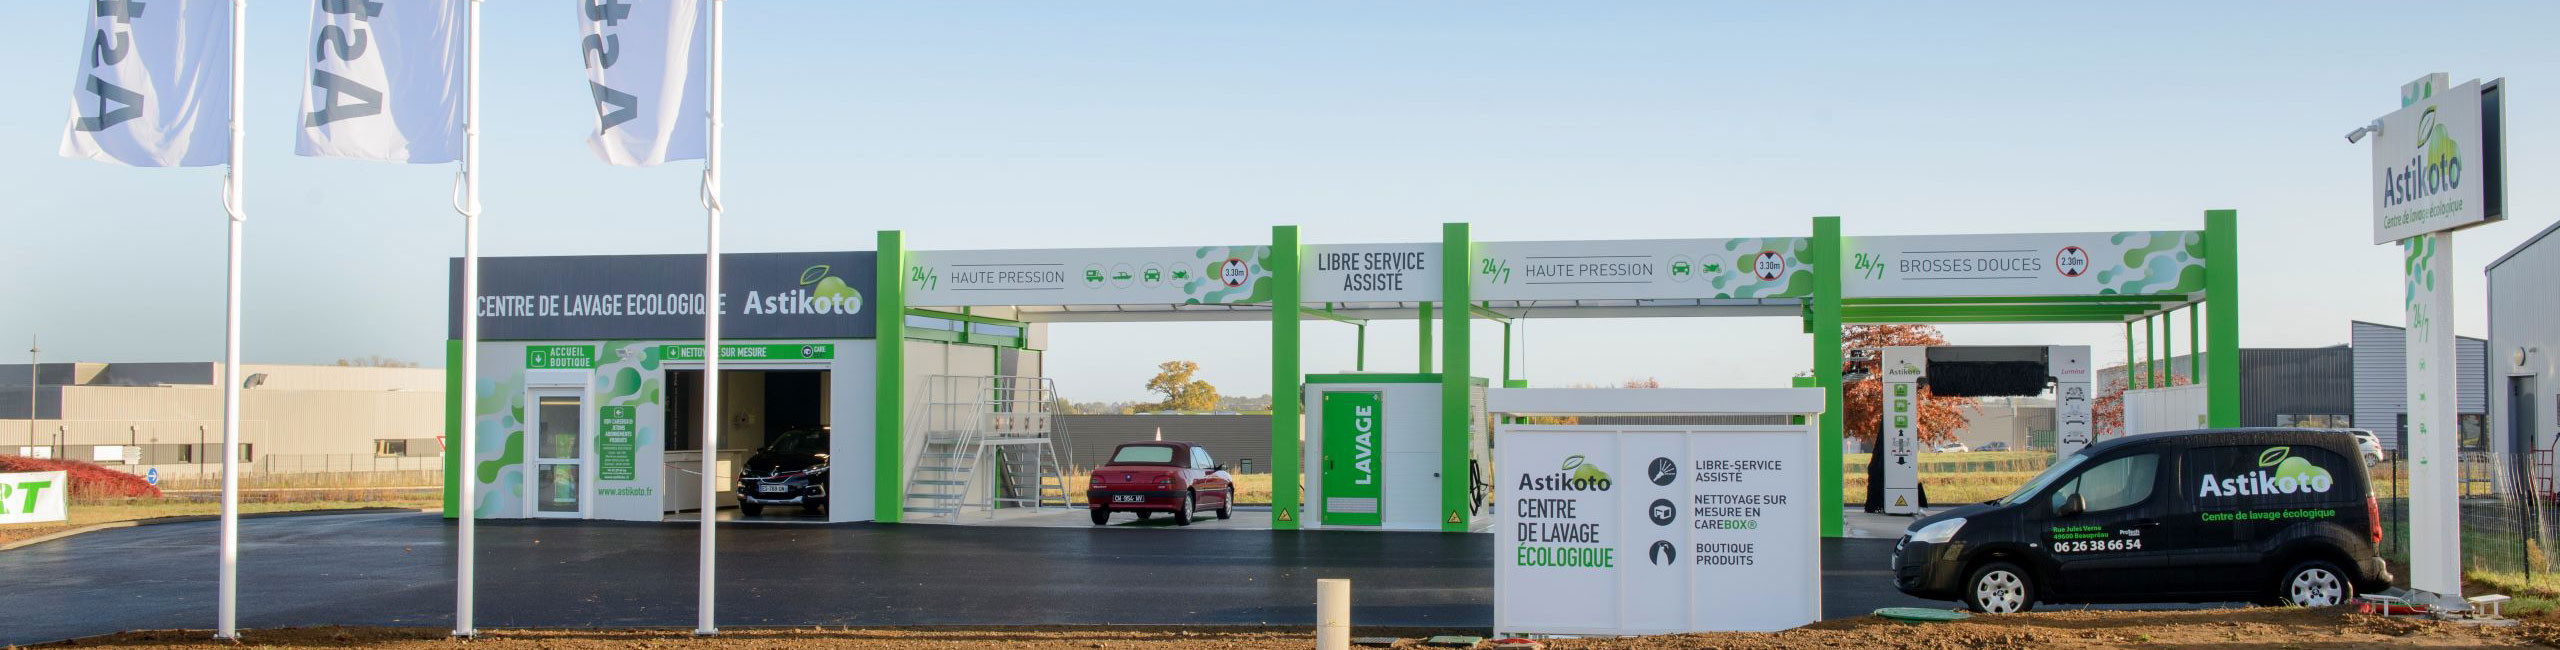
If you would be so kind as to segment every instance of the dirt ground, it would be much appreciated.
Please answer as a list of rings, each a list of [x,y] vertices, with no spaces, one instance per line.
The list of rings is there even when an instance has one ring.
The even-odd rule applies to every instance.
[[[2486,627],[2372,617],[2338,610],[2258,609],[2164,612],[2077,611],[1976,618],[1960,623],[1912,624],[1869,618],[1833,621],[1779,633],[1726,633],[1614,639],[1553,640],[1554,650],[1607,650],[1865,648],[1916,650],[2129,648],[2294,649],[2560,647],[2560,621],[2538,618],[2513,627]],[[1303,629],[1058,628],[920,629],[732,629],[715,638],[697,638],[682,630],[578,630],[490,631],[469,643],[448,638],[443,630],[408,628],[309,628],[244,631],[245,647],[340,647],[379,650],[470,648],[474,650],[735,649],[807,650],[848,647],[900,650],[1172,650],[1300,650],[1313,646],[1311,632]],[[204,631],[140,631],[45,647],[120,648],[210,648],[235,646],[211,642]],[[1357,633],[1407,636],[1400,646],[1417,646],[1420,630],[1363,630]]]

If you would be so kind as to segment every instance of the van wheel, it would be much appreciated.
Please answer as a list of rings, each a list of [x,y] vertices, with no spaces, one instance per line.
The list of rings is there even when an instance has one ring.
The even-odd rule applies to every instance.
[[[2276,586],[2276,593],[2282,602],[2305,607],[2326,607],[2344,604],[2355,596],[2353,584],[2335,564],[2321,560],[2310,560],[2298,564],[2284,573]]]
[[[1110,516],[1107,508],[1096,506],[1089,508],[1091,520],[1094,525],[1106,525]]]
[[[2019,613],[2031,610],[2035,602],[2035,591],[2028,573],[2016,565],[2005,562],[1994,562],[1979,567],[1972,572],[1964,587],[1963,603],[1974,612],[1987,613]]]

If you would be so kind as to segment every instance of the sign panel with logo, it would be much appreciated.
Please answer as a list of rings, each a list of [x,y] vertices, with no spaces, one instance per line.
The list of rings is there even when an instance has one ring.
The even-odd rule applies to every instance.
[[[1634,635],[1708,631],[1775,631],[1812,623],[1820,617],[1817,498],[1811,430],[1805,426],[1636,426],[1502,425],[1496,452],[1498,515],[1495,584],[1495,629],[1498,634]]]
[[[1436,243],[1374,244],[1316,245],[1306,247],[1300,267],[1303,271],[1301,300],[1312,303],[1405,302],[1440,300],[1442,286],[1441,245]]]
[[[2503,219],[2502,155],[2502,126],[2497,116],[2500,80],[2485,85],[2477,80],[2448,88],[2442,87],[2444,75],[2435,75],[2403,87],[2404,107],[2381,118],[2382,129],[2372,147],[2374,244],[2383,244],[2426,233],[2458,229]]]
[[[2094,442],[2092,424],[2092,374],[2089,367],[2090,346],[2049,346],[2047,353],[2047,369],[2054,379],[2058,398],[2055,415],[2057,458],[2066,457]]]
[[[1268,264],[1269,246],[1208,246],[1092,249],[930,251],[909,251],[904,276],[906,304],[919,307],[1207,304],[1226,305],[1269,302],[1275,290]]]
[[[2123,232],[1980,235],[1940,235],[1845,237],[1842,244],[1847,268],[1842,289],[1846,298],[2191,294],[2204,290],[2206,278],[2202,232],[2190,231],[2131,231]]]
[[[1882,349],[1883,392],[1878,444],[1882,445],[1882,483],[1883,511],[1887,514],[1917,514],[1923,504],[1918,489],[1919,436],[1921,392],[1919,382],[1925,375],[1927,348],[1914,346],[1890,346]]]
[[[742,344],[721,346],[721,359],[725,361],[789,361],[834,359],[836,345],[824,343],[786,343],[782,344]],[[674,362],[699,361],[705,359],[704,346],[697,344],[670,344],[660,346],[661,359]]]
[[[1469,294],[1479,300],[1736,299],[1767,298],[1799,298],[1811,295],[1813,267],[1803,257],[1811,248],[1808,238],[1774,237],[1769,238],[1491,242],[1475,243]]]
[[[63,521],[67,519],[67,494],[70,488],[65,471],[22,473],[0,473],[0,524],[12,524]]]
[[[476,302],[483,340],[701,339],[704,308],[703,258],[699,254],[484,258],[481,262],[481,294]],[[865,306],[873,287],[874,265],[872,252],[744,253],[723,255],[722,336],[729,338],[871,338],[876,324]],[[459,259],[451,263],[450,305],[462,305]],[[456,310],[449,317],[449,337],[459,339],[463,310]]]

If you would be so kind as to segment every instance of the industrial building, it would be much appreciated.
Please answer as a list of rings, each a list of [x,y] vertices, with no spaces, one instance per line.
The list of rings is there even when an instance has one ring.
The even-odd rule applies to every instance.
[[[0,365],[0,453],[91,461],[140,473],[156,468],[164,475],[212,474],[219,466],[222,429],[221,364],[210,362],[140,363],[65,363]],[[249,474],[440,469],[444,370],[439,369],[247,364],[242,370],[248,388],[242,392],[242,460]]]
[[[2489,373],[2486,410],[2497,433],[2491,444],[2496,451],[2529,455],[2553,448],[2556,425],[2560,425],[2560,364],[2552,356],[2560,351],[2560,295],[2551,282],[2560,275],[2560,223],[2546,228],[2486,267],[2490,337],[2486,348],[2496,371]],[[2545,467],[2538,483],[2548,489],[2551,476]]]

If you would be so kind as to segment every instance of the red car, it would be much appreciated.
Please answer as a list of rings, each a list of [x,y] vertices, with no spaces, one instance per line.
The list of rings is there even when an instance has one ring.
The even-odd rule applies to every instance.
[[[1142,520],[1158,512],[1171,512],[1177,525],[1190,525],[1196,512],[1213,510],[1219,519],[1231,519],[1235,489],[1233,477],[1200,446],[1189,442],[1157,441],[1121,444],[1110,461],[1093,471],[1088,487],[1087,502],[1094,525],[1105,525],[1112,512],[1134,512]]]

